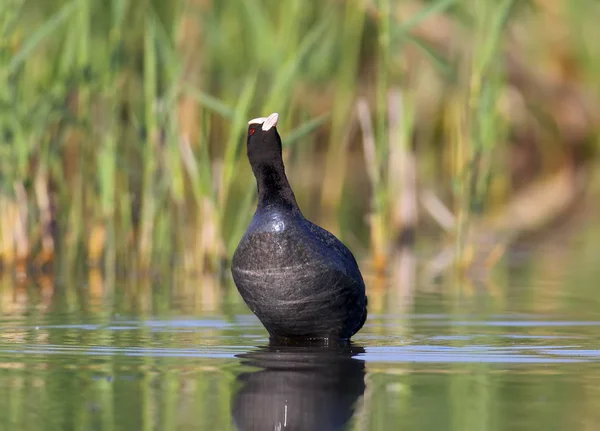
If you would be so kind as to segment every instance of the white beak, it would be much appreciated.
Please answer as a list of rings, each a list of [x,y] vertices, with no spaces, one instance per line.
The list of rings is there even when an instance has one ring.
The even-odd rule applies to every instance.
[[[260,117],[253,119],[248,122],[248,124],[262,124],[262,129],[263,131],[267,131],[271,129],[273,127],[277,125],[278,121],[279,114],[277,113],[273,113],[267,117]]]

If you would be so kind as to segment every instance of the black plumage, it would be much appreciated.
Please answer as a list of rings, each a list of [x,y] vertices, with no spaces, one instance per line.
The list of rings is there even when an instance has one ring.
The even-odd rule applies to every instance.
[[[363,396],[365,389],[365,362],[359,356],[364,353],[364,348],[350,344],[338,345],[331,343],[327,345],[286,345],[272,344],[238,356],[245,366],[252,367],[252,371],[241,373],[236,379],[238,389],[232,400],[232,417],[237,430],[297,430],[318,431],[345,430],[354,414],[357,402]]]
[[[232,272],[235,283],[243,299],[264,325],[272,337],[295,338],[319,338],[342,339],[351,338],[363,325],[367,315],[367,300],[364,282],[356,261],[349,249],[331,233],[309,221],[302,215],[286,176],[282,156],[281,140],[276,128],[277,113],[268,117],[251,120],[248,130],[247,154],[258,185],[258,206],[250,224],[233,256]]]

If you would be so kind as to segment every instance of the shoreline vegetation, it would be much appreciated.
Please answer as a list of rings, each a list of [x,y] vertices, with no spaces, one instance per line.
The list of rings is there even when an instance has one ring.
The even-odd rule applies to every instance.
[[[522,235],[534,233],[566,215],[582,197],[595,165],[600,121],[600,52],[594,45],[600,38],[600,5],[593,0],[493,0],[371,1],[179,0],[171,2],[144,0],[6,0],[0,8],[0,261],[3,269],[20,275],[47,270],[74,271],[84,262],[110,279],[125,268],[143,274],[175,270],[188,275],[222,273],[253,212],[257,193],[243,148],[247,119],[278,111],[287,169],[304,213],[341,237],[377,274],[398,270],[397,258],[424,241],[433,241],[442,252],[427,265],[432,278],[450,267],[484,270],[499,261],[505,248]],[[438,233],[421,238],[420,231]]]

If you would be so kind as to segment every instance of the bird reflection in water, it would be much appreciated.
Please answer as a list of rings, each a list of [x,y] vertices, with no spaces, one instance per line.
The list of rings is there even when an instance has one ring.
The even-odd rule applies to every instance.
[[[324,345],[297,344],[291,345],[272,342],[267,346],[237,356],[243,359],[242,364],[261,368],[260,370],[243,373],[236,377],[240,387],[233,400],[233,420],[238,430],[303,430],[318,431],[343,430],[353,415],[357,400],[365,393],[365,361],[354,357],[365,350],[348,342],[343,345]]]

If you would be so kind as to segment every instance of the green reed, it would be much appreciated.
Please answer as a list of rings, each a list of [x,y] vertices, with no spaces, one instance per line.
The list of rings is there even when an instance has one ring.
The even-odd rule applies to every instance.
[[[499,149],[506,141],[506,131],[498,107],[500,95],[505,88],[505,74],[502,50],[503,36],[515,5],[514,0],[507,0],[495,3],[465,0],[464,4],[472,13],[470,24],[474,40],[470,57],[466,59],[463,66],[466,70],[465,76],[469,81],[465,88],[458,91],[452,113],[452,126],[455,131],[453,155],[455,169],[454,173],[455,209],[458,219],[458,253],[461,253],[466,236],[465,232],[469,224],[469,219],[472,214],[483,214],[489,199],[489,184],[494,173],[504,167],[502,163],[493,163],[494,158],[504,160]]]
[[[468,225],[470,212],[487,213],[488,203],[506,199],[490,193],[494,179],[502,178],[508,151],[506,122],[497,108],[507,86],[502,54],[510,25],[526,14],[512,2],[441,0],[426,3],[409,15],[398,13],[404,3],[392,0],[324,2],[258,0],[207,2],[180,0],[168,3],[146,0],[112,0],[102,3],[87,0],[7,1],[0,9],[0,250],[2,261],[9,266],[21,262],[47,263],[58,255],[66,270],[80,263],[83,255],[92,266],[103,266],[113,274],[117,267],[170,268],[175,263],[191,273],[218,270],[232,253],[254,211],[255,187],[244,152],[246,120],[278,110],[288,172],[296,178],[319,177],[317,190],[295,183],[303,209],[347,240],[363,242],[360,232],[367,230],[373,254],[390,254],[403,226],[414,222],[402,209],[414,204],[418,184],[454,184],[447,199],[459,215],[459,226]],[[589,50],[590,37],[597,32],[582,8],[570,3],[564,6],[565,22],[573,31],[573,50],[580,57],[586,85],[598,69],[598,56]],[[441,15],[466,33],[467,55],[454,59],[414,30]],[[356,101],[363,100],[371,130],[363,145]],[[350,206],[359,213],[350,229],[337,223],[341,210]],[[417,51],[421,66],[411,71],[400,57]],[[352,179],[365,177],[368,191],[350,191]],[[423,109],[422,88],[435,88]],[[353,160],[361,160],[358,172],[347,171]],[[420,137],[412,151],[414,133]]]

